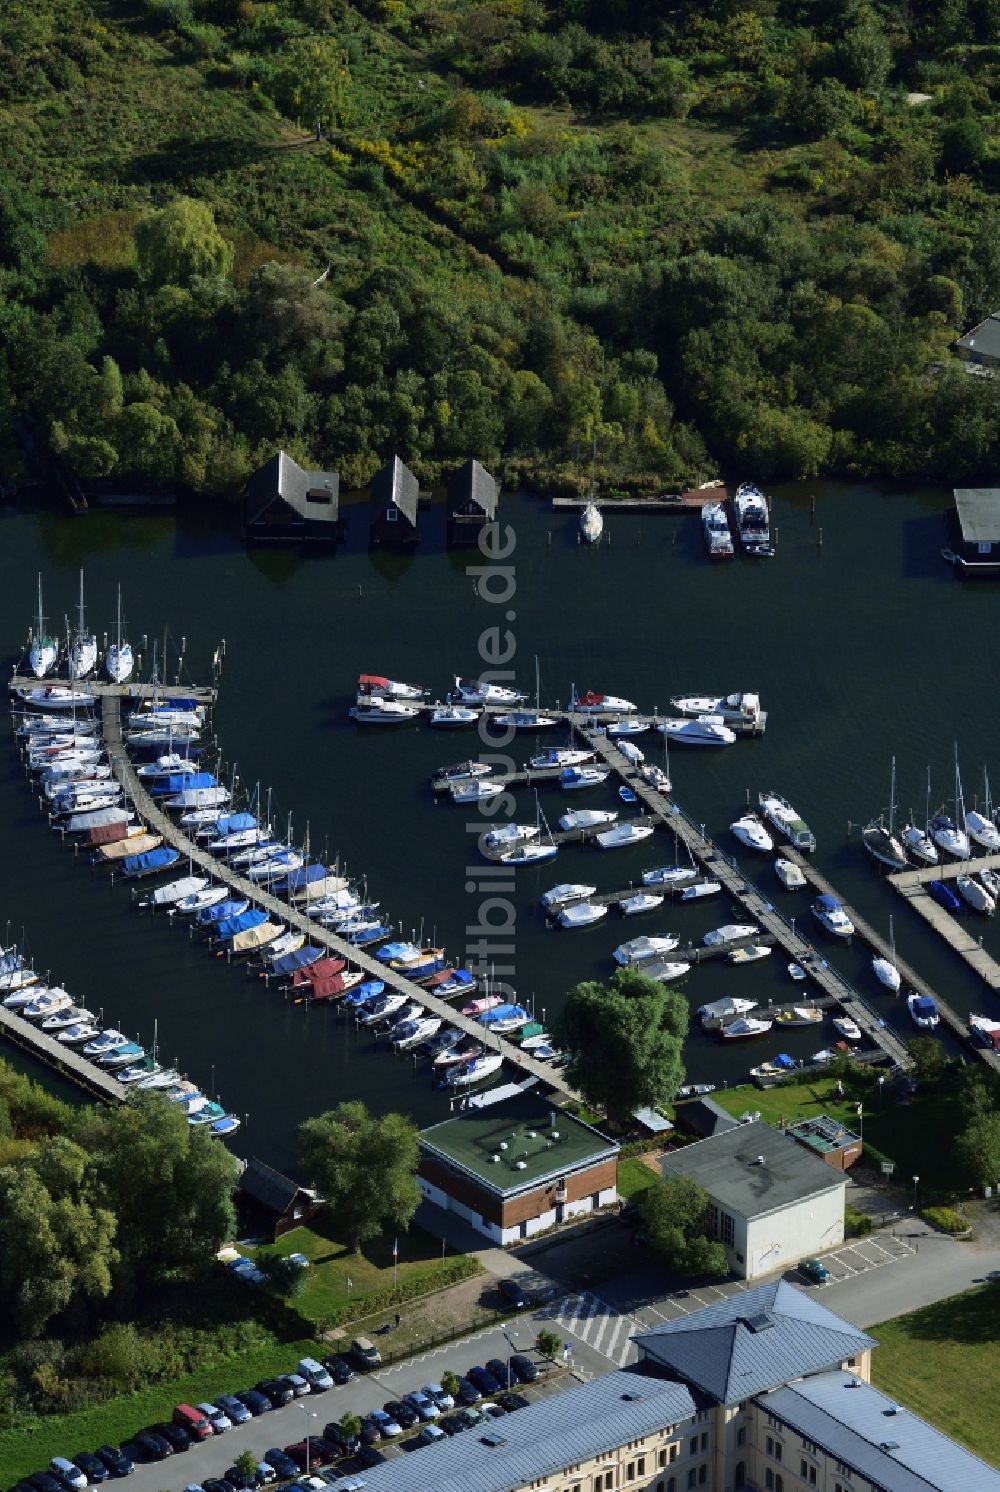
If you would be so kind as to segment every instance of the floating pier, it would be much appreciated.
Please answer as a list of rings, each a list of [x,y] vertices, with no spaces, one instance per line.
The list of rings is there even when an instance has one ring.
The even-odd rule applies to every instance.
[[[120,1101],[127,1096],[128,1088],[119,1083],[112,1073],[106,1071],[82,1056],[77,1050],[59,1041],[37,1025],[0,1006],[0,1032],[15,1045],[84,1089],[91,1095],[110,1101]]]
[[[929,881],[953,879],[962,874],[976,875],[983,870],[1000,870],[1000,854],[891,874],[887,878],[888,882],[927,921],[982,979],[993,992],[1000,990],[1000,965],[968,931],[964,923],[933,901],[927,889]],[[970,918],[977,915],[970,910]]]
[[[582,511],[590,504],[603,513],[656,513],[680,516],[692,513],[699,513],[706,504],[717,501],[726,494],[719,489],[701,489],[684,494],[668,494],[646,497],[612,496],[599,498],[579,497],[553,497],[552,502],[553,511]]]
[[[140,704],[153,698],[154,694],[163,703],[177,698],[194,699],[200,704],[210,706],[216,702],[217,692],[215,686],[176,685],[140,683],[134,680],[119,684],[95,678],[73,682],[63,678],[39,679],[33,676],[14,673],[9,682],[10,691],[35,690],[50,685],[62,689],[74,689],[81,694],[81,709],[89,706],[88,696],[102,701],[107,698],[118,699],[134,699]],[[72,711],[61,709],[53,713],[65,715],[68,725],[72,719]]]

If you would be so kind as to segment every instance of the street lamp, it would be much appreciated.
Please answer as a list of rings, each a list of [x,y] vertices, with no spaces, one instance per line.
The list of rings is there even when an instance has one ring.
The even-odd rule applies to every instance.
[[[511,1362],[513,1353],[516,1349],[516,1344],[512,1335],[506,1329],[502,1329],[502,1333],[513,1352],[508,1353],[507,1364],[507,1391],[510,1392],[511,1388]]]
[[[912,1179],[914,1188],[914,1199],[913,1203],[914,1213],[917,1209],[917,1188],[920,1179],[918,1175],[913,1175]]]
[[[306,1432],[305,1436],[306,1456],[305,1472],[308,1476],[310,1468],[310,1448],[309,1419],[317,1419],[317,1413],[307,1409],[305,1405],[299,1405],[306,1419]]]

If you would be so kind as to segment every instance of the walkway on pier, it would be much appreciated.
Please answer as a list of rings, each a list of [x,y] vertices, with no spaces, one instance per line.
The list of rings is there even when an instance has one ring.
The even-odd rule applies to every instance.
[[[822,993],[830,996],[854,1019],[866,1037],[892,1062],[905,1069],[911,1065],[904,1043],[837,970],[815,952],[812,944],[796,931],[729,857],[722,853],[687,814],[664,793],[647,785],[634,765],[623,756],[612,739],[600,732],[581,730],[581,734],[615,773],[631,786],[639,798],[677,838],[712,879],[717,880],[749,917],[763,930],[770,933],[791,959],[805,968]]]
[[[926,918],[986,981],[992,989],[1000,988],[1000,968],[965,931],[960,923],[931,900],[923,887],[926,881],[962,873],[963,864],[918,871],[902,872],[886,878]],[[845,905],[844,910],[854,925],[858,936],[878,955],[894,963],[904,982],[920,994],[933,999],[939,1011],[941,1022],[986,1064],[1000,1072],[1000,1054],[971,1042],[968,1025],[947,1001],[892,948],[888,942],[853,907]],[[837,895],[834,887],[808,859],[786,845],[781,853],[800,867],[811,885],[820,893]],[[988,857],[979,861],[965,862],[965,870],[1000,867],[1000,857]],[[987,964],[996,972],[992,982],[984,969]]]
[[[888,876],[888,882],[930,925],[994,992],[1000,990],[1000,965],[982,946],[981,940],[972,936],[963,922],[932,899],[927,888],[930,881],[953,879],[962,874],[976,875],[983,870],[1000,870],[1000,854],[902,872]],[[991,1053],[999,1066],[1000,1055]],[[977,915],[970,910],[970,918]]]
[[[223,882],[287,926],[304,932],[312,944],[321,946],[348,961],[370,978],[377,978],[407,998],[419,1001],[425,1008],[472,1037],[502,1053],[512,1067],[531,1074],[568,1099],[580,1098],[561,1074],[460,1012],[401,973],[386,966],[366,951],[346,942],[255,882],[241,875],[236,868],[218,859],[192,840],[149,796],[123,746],[119,698],[108,692],[102,700],[104,738],[113,770],[139,815],[169,844],[216,882]]]
[[[135,698],[138,702],[151,700],[154,690],[154,685],[133,680],[122,685],[95,678],[72,682],[64,678],[49,678],[40,680],[31,675],[21,675],[15,673],[8,684],[12,691],[33,690],[51,685],[61,689],[72,688],[85,697],[90,696],[102,700]],[[200,704],[210,705],[215,702],[217,690],[213,687],[205,686],[157,684],[154,691],[160,701],[166,703],[173,699],[194,699]],[[53,711],[71,717],[71,711]]]
[[[0,1032],[15,1045],[77,1084],[93,1095],[109,1100],[121,1101],[128,1091],[111,1073],[99,1067],[67,1044],[61,1042],[35,1024],[0,1006]]]

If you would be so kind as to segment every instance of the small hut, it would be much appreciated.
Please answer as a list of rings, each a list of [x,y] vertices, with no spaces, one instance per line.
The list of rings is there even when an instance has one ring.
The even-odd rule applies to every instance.
[[[476,545],[484,527],[496,519],[499,497],[499,489],[496,480],[477,460],[471,458],[451,476],[448,487],[448,543],[457,546]]]
[[[372,545],[414,546],[419,540],[418,523],[419,485],[415,476],[398,456],[394,456],[377,474],[371,484],[371,541]]]
[[[303,470],[285,451],[279,451],[250,477],[243,505],[243,535],[248,542],[282,542],[308,540],[334,542],[340,535],[339,500],[339,477],[337,473]]]

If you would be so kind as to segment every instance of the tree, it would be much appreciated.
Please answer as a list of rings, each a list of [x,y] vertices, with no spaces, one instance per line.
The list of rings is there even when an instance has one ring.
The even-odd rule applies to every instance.
[[[445,1394],[455,1398],[458,1392],[459,1386],[458,1376],[452,1370],[448,1370],[442,1375],[441,1382],[441,1386]]]
[[[865,90],[876,90],[883,87],[892,63],[892,50],[880,20],[869,6],[864,6],[859,12],[854,25],[846,31],[838,50],[841,67],[847,82],[854,88]]]
[[[218,230],[211,207],[207,203],[180,196],[163,209],[149,214],[140,221],[134,233],[140,272],[153,285],[186,285],[196,277],[229,276],[233,262],[233,250]]]
[[[982,1187],[1000,1185],[1000,1111],[993,1109],[982,1109],[975,1113],[965,1129],[957,1139],[956,1148],[960,1163],[972,1184]]]
[[[562,1343],[560,1337],[553,1331],[543,1328],[537,1335],[535,1343],[536,1349],[545,1357],[554,1360],[561,1349]]]
[[[913,1062],[912,1075],[922,1088],[930,1090],[942,1087],[950,1078],[954,1064],[947,1056],[940,1042],[932,1036],[916,1036],[907,1042],[907,1051]]]
[[[301,1292],[305,1282],[306,1269],[285,1255],[270,1253],[258,1255],[256,1262],[259,1269],[265,1276],[265,1287],[278,1296],[285,1298],[293,1297]]]
[[[241,1473],[243,1477],[256,1479],[258,1460],[253,1451],[246,1449],[239,1454],[233,1463],[237,1471]]]
[[[605,1109],[611,1119],[622,1121],[638,1107],[653,1106],[670,1100],[683,1080],[682,1046],[688,1030],[689,1014],[685,997],[629,967],[616,972],[607,986],[597,982],[584,982],[569,992],[563,1011],[555,1023],[559,1045],[569,1053],[567,1077],[592,1105]]]
[[[350,79],[347,54],[332,36],[313,35],[290,39],[282,48],[277,75],[278,101],[286,113],[297,119],[304,118],[310,127],[316,125],[323,127],[338,126],[343,122]]]
[[[362,1243],[383,1233],[387,1228],[406,1229],[419,1203],[420,1193],[416,1178],[418,1155],[418,1129],[406,1116],[392,1112],[379,1118],[370,1115],[363,1102],[342,1102],[338,1107],[304,1123],[299,1130],[300,1158],[304,1174],[319,1191],[334,1225],[348,1235],[352,1252],[358,1252]]]
[[[941,164],[944,171],[951,175],[958,175],[964,173],[974,174],[985,159],[987,152],[986,135],[978,119],[970,114],[946,126],[941,135]]]
[[[355,1413],[347,1412],[341,1418],[339,1423],[341,1431],[346,1438],[356,1439],[360,1435],[361,1423],[360,1419]],[[450,1392],[445,1385],[442,1379],[442,1384],[446,1392]],[[455,1382],[457,1388],[457,1378]]]
[[[679,1176],[668,1179],[657,1179],[644,1192],[640,1203],[646,1233],[651,1244],[670,1267],[685,1276],[727,1274],[729,1266],[722,1244],[705,1236],[705,1223],[709,1195],[697,1183],[685,1177]]]

